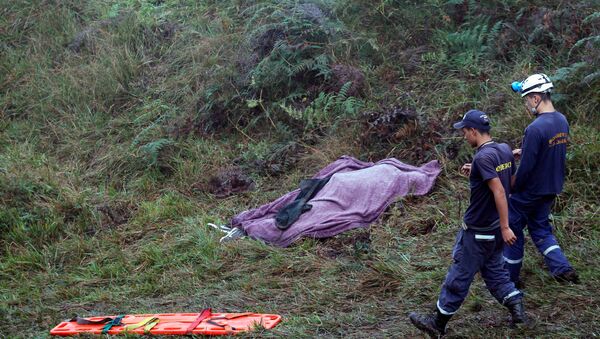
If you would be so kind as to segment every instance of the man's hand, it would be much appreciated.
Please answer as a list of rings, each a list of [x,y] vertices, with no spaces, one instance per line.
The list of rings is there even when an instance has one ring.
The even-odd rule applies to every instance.
[[[462,175],[467,177],[470,176],[471,170],[471,163],[466,163],[460,168],[459,173]]]
[[[502,236],[505,243],[509,245],[513,245],[516,241],[517,237],[515,236],[513,231],[508,227],[502,227],[501,230]]]
[[[522,149],[518,148],[520,149],[516,149],[512,150],[512,153],[515,159],[515,160],[519,160],[521,156],[522,152]]]

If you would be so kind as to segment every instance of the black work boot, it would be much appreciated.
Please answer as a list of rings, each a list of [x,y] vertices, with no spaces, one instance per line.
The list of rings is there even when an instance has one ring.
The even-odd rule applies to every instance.
[[[579,279],[578,274],[574,271],[576,270],[571,270],[564,272],[553,277],[559,282],[564,283],[570,282],[575,284],[579,284]]]
[[[524,308],[522,298],[513,298],[508,300],[505,305],[508,309],[511,315],[511,325],[524,324],[527,322],[527,317]]]
[[[436,310],[436,314],[432,315],[423,315],[412,312],[409,314],[409,318],[413,325],[415,325],[418,329],[427,333],[432,338],[441,338],[446,332],[446,325],[452,315],[446,315],[442,314],[439,310]]]

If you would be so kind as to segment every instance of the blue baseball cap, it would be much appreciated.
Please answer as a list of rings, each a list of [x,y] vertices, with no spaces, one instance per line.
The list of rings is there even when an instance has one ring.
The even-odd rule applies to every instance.
[[[491,128],[489,119],[486,113],[478,110],[469,110],[463,117],[463,119],[452,126],[456,129],[461,129],[466,127],[471,128],[475,128],[484,131],[489,131]]]

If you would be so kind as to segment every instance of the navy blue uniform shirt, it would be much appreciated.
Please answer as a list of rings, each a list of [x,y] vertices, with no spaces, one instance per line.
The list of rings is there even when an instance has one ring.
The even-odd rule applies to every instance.
[[[564,115],[558,112],[540,114],[525,130],[520,164],[516,174],[516,180],[512,192],[524,192],[534,195],[555,195],[560,193],[563,187],[566,168],[566,147],[569,136],[569,125]]]
[[[472,162],[471,173],[469,178],[471,191],[470,204],[463,219],[464,223],[471,229],[483,231],[492,230],[499,227],[499,216],[492,191],[489,189],[487,181],[494,178],[499,178],[505,191],[507,200],[510,192],[510,185],[511,177],[515,171],[515,164],[511,149],[507,144],[491,142],[480,146],[475,155]]]

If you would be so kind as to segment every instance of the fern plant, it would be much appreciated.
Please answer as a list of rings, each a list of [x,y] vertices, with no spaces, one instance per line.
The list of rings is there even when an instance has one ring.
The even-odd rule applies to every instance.
[[[261,58],[256,66],[250,71],[250,88],[256,92],[262,92],[262,97],[275,100],[287,97],[289,93],[304,92],[307,87],[318,86],[328,79],[331,72],[329,66],[332,62],[332,52],[327,48],[343,28],[342,23],[328,17],[322,9],[314,4],[287,0],[275,3],[263,3],[252,6],[245,11],[251,15],[248,21],[248,29],[250,34],[255,37],[253,41],[255,53]]]
[[[350,96],[347,94],[353,82],[346,82],[337,94],[331,93],[320,92],[310,105],[303,109],[298,109],[284,103],[279,104],[280,108],[290,117],[301,122],[304,126],[305,130],[326,128],[341,119],[350,118],[355,117],[358,112],[364,107],[364,103],[360,99]]]
[[[154,166],[159,165],[159,156],[162,150],[169,146],[174,144],[173,140],[165,138],[162,138],[157,140],[149,142],[139,148],[139,149],[149,161],[148,164],[150,166]]]
[[[134,128],[140,130],[135,135],[130,145],[130,149],[138,154],[147,161],[147,166],[161,166],[159,159],[161,152],[165,150],[167,146],[175,145],[174,141],[166,136],[165,126],[171,117],[175,116],[175,111],[173,107],[164,103],[160,100],[152,100],[141,107],[139,115],[133,120],[132,124]]]
[[[152,100],[143,105],[138,111],[139,115],[132,122],[134,129],[139,129],[131,143],[131,147],[135,148],[144,143],[159,138],[163,133],[164,124],[174,115],[174,109],[160,100]]]
[[[483,18],[476,24],[470,27],[466,27],[459,31],[449,33],[445,31],[438,31],[437,35],[440,42],[443,47],[451,65],[461,68],[467,68],[478,65],[484,58],[492,56],[494,50],[493,43],[499,34],[504,23],[500,20],[490,27],[489,18]]]
[[[598,24],[600,21],[600,12],[594,12],[583,19],[582,24],[585,29],[589,31],[589,35],[581,38],[573,44],[568,53],[567,57],[572,62],[570,65],[557,69],[551,79],[557,83],[560,93],[554,96],[560,104],[561,102],[588,106],[590,112],[597,112],[600,108],[600,97],[598,94],[600,91],[600,54],[597,53],[600,48],[600,30]]]

